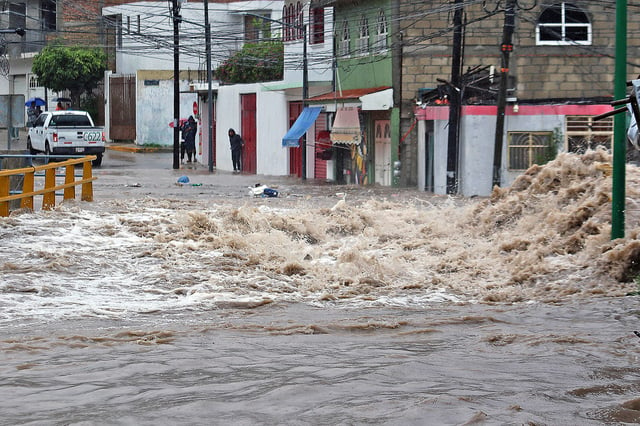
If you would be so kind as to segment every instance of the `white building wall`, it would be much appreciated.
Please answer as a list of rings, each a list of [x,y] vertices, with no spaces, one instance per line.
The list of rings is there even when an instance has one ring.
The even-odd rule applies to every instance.
[[[103,8],[102,16],[121,15],[123,28],[122,45],[117,51],[116,58],[116,71],[121,74],[134,74],[140,69],[173,70],[173,22],[170,16],[169,7],[166,1],[156,2],[133,2],[122,5]],[[258,13],[269,9],[272,18],[277,19],[281,17],[283,1],[249,1],[229,3],[209,3],[209,19],[212,37],[212,68],[214,69],[233,52],[241,49],[244,42],[244,19],[243,12]],[[180,70],[206,70],[204,7],[203,2],[184,2],[180,11],[183,21],[179,24],[180,48]],[[138,17],[140,17],[140,25],[138,28]]]
[[[461,122],[460,171],[460,191],[463,196],[487,196],[491,194],[493,187],[493,164],[495,137],[495,127],[496,119],[495,115],[469,115],[463,117]],[[527,132],[550,131],[556,128],[563,128],[565,115],[529,115],[525,116],[505,115],[505,139],[502,145],[502,162],[503,166],[500,172],[502,180],[501,186],[509,186],[522,172],[508,170],[508,145],[506,137],[508,132],[519,131]]]
[[[169,123],[173,122],[173,95],[174,89],[172,80],[160,80],[158,86],[145,86],[144,79],[137,78],[136,87],[136,145],[155,144],[169,146],[173,145],[173,128],[169,127]],[[193,102],[197,102],[197,95],[193,93],[182,93],[189,90],[189,82],[184,80],[180,82],[180,106],[181,118],[187,118],[193,114]]]
[[[434,193],[439,194],[446,194],[447,181],[446,177],[447,169],[448,135],[448,120],[436,120],[434,123]]]
[[[464,115],[461,120],[458,176],[459,194],[466,196],[489,196],[493,188],[493,165],[496,115]],[[446,172],[448,144],[448,120],[434,120],[434,193],[441,195],[446,195]],[[551,131],[556,128],[564,128],[565,115],[528,115],[524,116],[506,115],[505,120],[505,136],[507,132],[516,131],[534,132],[539,131]],[[508,171],[508,149],[506,135],[502,148],[502,162],[503,166],[501,170],[502,186],[510,186],[522,171]],[[418,176],[424,176],[426,166],[425,162],[426,154],[425,125],[423,121],[419,123],[418,132],[419,154],[418,165]],[[424,188],[424,178],[419,182],[419,188]]]
[[[333,77],[333,9],[327,6],[324,10],[324,43],[312,44],[307,44],[308,72],[309,83],[326,81],[331,82]],[[301,39],[284,43],[286,63],[284,75],[284,80],[288,82],[295,82],[302,86],[303,74],[303,52],[304,48]],[[304,19],[307,24],[307,41],[311,41],[311,27],[309,24],[309,5],[307,4],[304,10]]]
[[[280,176],[288,175],[288,149],[282,147],[282,138],[288,129],[287,108],[287,101],[282,91],[266,91],[263,84],[237,84],[239,85],[220,86],[218,90],[216,114],[216,165],[218,170],[229,171],[233,170],[228,135],[229,128],[233,128],[236,132],[242,136],[242,130],[240,100],[242,94],[256,93],[256,154],[257,158],[256,167],[257,174]],[[206,104],[202,107],[206,108]]]

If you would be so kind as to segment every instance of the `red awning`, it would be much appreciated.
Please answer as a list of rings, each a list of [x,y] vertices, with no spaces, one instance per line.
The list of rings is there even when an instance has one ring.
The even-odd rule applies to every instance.
[[[362,96],[385,90],[390,89],[390,86],[379,86],[381,87],[358,89],[353,89],[331,92],[316,96],[307,100],[314,102],[324,101],[324,102],[336,100],[341,100],[358,99]]]

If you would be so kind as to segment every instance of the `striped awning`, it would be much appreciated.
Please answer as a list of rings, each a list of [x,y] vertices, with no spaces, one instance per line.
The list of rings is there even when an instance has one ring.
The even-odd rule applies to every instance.
[[[335,144],[359,144],[362,136],[361,132],[358,109],[357,107],[345,107],[337,109],[335,119],[331,131],[330,140]]]

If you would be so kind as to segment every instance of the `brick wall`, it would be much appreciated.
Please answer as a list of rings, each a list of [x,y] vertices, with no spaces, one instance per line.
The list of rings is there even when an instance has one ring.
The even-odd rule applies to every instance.
[[[592,25],[592,44],[588,46],[536,46],[535,27],[542,8],[538,6],[530,11],[518,10],[514,38],[514,48],[510,62],[510,74],[516,77],[517,96],[521,102],[551,99],[595,100],[612,97],[615,47],[615,8],[604,3],[588,1],[574,1],[587,15]],[[415,97],[419,89],[437,87],[437,78],[449,80],[451,76],[451,55],[453,11],[450,4],[428,1],[421,3],[403,1],[401,7],[403,20],[400,25],[403,32],[403,117],[412,109],[411,99]],[[499,47],[502,40],[504,13],[498,13],[492,16],[480,5],[474,4],[465,8],[465,39],[463,71],[469,67],[491,65],[500,68],[500,54]],[[640,71],[640,13],[628,13],[628,61],[634,63],[628,67],[629,78],[636,78]]]

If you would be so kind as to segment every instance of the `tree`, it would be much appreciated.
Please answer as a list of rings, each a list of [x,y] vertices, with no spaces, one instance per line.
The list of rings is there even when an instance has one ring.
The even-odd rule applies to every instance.
[[[222,63],[216,71],[216,77],[224,83],[248,83],[279,80],[283,79],[284,63],[284,47],[282,42],[270,42],[246,43],[242,49],[234,54]]]
[[[38,54],[34,58],[32,70],[37,76],[40,84],[56,92],[69,89],[73,105],[79,106],[82,94],[91,92],[102,81],[106,67],[106,56],[102,50],[96,48],[74,47],[64,46],[58,43],[54,43],[47,46]]]

